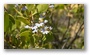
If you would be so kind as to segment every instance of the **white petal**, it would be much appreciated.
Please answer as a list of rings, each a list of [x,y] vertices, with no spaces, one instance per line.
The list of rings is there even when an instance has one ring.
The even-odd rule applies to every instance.
[[[39,19],[40,21],[44,19],[40,17]]]
[[[45,34],[48,34],[50,32],[48,31],[45,31],[41,33]]]
[[[44,23],[47,23],[48,21],[49,20],[44,20]]]
[[[23,28],[29,28],[31,27],[27,25]]]
[[[40,23],[40,26],[43,26],[44,24],[45,23]]]
[[[36,28],[35,30],[31,31],[34,33],[37,32]]]
[[[36,27],[38,24],[39,23],[35,23]]]
[[[50,30],[52,30],[52,27],[49,27]]]
[[[45,34],[48,34],[49,32],[50,31],[45,31]]]
[[[31,30],[36,29],[39,27],[35,26],[31,28],[33,29]]]
[[[43,15],[47,14],[45,13],[44,11]]]
[[[39,27],[40,27],[40,24],[39,23],[35,23],[36,26]]]
[[[45,30],[49,28],[50,27],[45,26]]]
[[[42,33],[45,34],[45,32]]]

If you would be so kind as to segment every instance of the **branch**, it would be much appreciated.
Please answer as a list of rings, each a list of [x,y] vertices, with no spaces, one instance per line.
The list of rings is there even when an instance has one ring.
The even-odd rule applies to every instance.
[[[66,34],[69,29],[70,23],[70,17],[69,19],[67,29],[63,35],[62,40],[61,38],[61,42],[62,42]]]
[[[80,27],[74,38],[73,38],[66,48],[69,48],[75,40],[79,37],[78,34],[84,24],[84,22],[83,22]]]

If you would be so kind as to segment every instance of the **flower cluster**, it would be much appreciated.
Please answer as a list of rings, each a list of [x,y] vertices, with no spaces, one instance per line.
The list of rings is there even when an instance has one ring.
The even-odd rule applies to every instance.
[[[32,33],[37,33],[39,31],[43,34],[47,34],[51,31],[49,30],[52,30],[52,27],[51,26],[47,26],[45,25],[48,21],[49,20],[44,20],[44,21],[39,23],[35,23],[34,26],[32,26],[26,25],[25,28],[29,28],[32,29]],[[44,19],[40,17],[39,20],[40,21],[42,20],[40,19]]]

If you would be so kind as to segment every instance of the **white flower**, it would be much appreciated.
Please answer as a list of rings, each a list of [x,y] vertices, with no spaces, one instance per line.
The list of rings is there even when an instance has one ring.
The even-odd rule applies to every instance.
[[[44,19],[41,17],[38,19],[41,21]]]
[[[35,23],[36,26],[39,27],[40,27],[40,24],[39,23]]]
[[[50,5],[49,8],[54,8],[54,5]]]
[[[44,23],[47,23],[48,21],[49,20],[44,20]]]
[[[38,26],[38,23],[35,23],[36,26]]]
[[[44,25],[44,23],[40,23],[39,25],[39,23],[35,23],[35,26],[40,27]]]
[[[23,27],[25,28],[29,28],[31,27],[27,25],[25,26]]]
[[[41,26],[42,26],[45,24],[43,23],[38,24]]]
[[[48,34],[50,32],[48,31],[44,31],[43,34]]]
[[[49,27],[50,30],[52,30],[52,27]]]
[[[49,32],[50,31],[41,30],[41,33],[44,34],[48,34]]]
[[[35,30],[31,31],[34,33],[38,31],[36,28]]]
[[[44,26],[45,30],[49,28],[50,27],[45,26],[45,28]]]
[[[36,26],[32,27],[32,30],[34,30],[38,28],[39,27]]]
[[[44,11],[43,15],[47,14],[45,13]]]

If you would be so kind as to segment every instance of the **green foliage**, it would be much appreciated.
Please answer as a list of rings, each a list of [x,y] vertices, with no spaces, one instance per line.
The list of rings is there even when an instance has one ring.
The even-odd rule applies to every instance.
[[[48,7],[48,4],[40,4],[38,5],[37,6],[38,12],[41,13],[47,11]]]
[[[21,16],[23,16],[23,14],[16,9],[14,7],[14,9],[18,15],[19,14]]]
[[[29,12],[33,10],[34,8],[35,10],[35,5],[33,4],[26,4],[27,7]]]
[[[9,25],[9,16],[7,12],[5,12],[4,15],[4,31],[5,33],[8,29]],[[8,21],[7,22],[7,20],[8,20]]]
[[[64,4],[55,4],[55,8],[58,9],[64,9]]]
[[[27,24],[31,23],[27,20],[28,19],[22,16],[17,16],[17,20],[26,24]]]
[[[5,49],[69,49],[67,48],[75,49],[75,48],[79,49],[83,49],[84,47],[84,25],[81,24],[84,22],[84,9],[83,4],[17,4],[19,5],[11,4],[5,4],[4,17],[4,38],[5,46],[4,44]],[[80,27],[81,25],[81,29]]]

